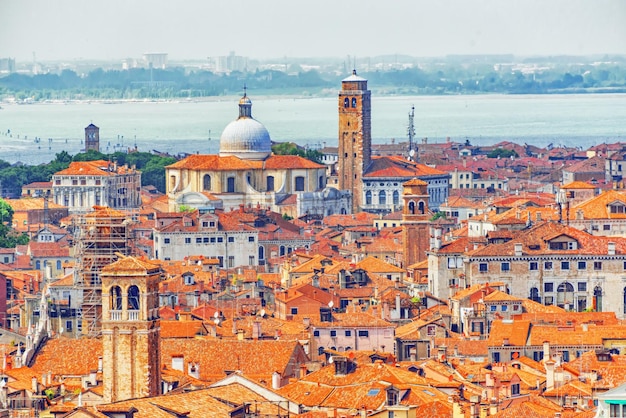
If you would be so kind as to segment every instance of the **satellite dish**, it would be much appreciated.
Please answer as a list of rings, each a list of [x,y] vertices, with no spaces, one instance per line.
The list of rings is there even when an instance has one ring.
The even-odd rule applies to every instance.
[[[219,316],[219,315],[218,311],[216,311],[213,316],[217,319]]]
[[[415,155],[415,151],[416,150],[412,149],[409,151],[409,156],[413,157]]]
[[[329,358],[329,364],[332,364],[334,361],[334,357],[332,356],[330,357]]]
[[[216,325],[219,325],[219,321],[220,322],[219,318],[216,317],[213,321]]]
[[[263,309],[261,309],[260,314],[261,317],[264,317],[266,313],[267,312]]]
[[[334,305],[333,301],[331,300],[328,304],[329,308],[332,308]]]

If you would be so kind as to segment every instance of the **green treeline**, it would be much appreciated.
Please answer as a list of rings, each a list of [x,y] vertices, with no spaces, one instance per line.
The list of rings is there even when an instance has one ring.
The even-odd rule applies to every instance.
[[[288,72],[272,70],[259,70],[251,72],[233,72],[229,74],[217,74],[209,71],[179,67],[164,70],[156,69],[104,70],[99,68],[82,75],[67,69],[60,72],[36,75],[27,75],[15,73],[0,78],[0,98],[13,97],[18,100],[141,99],[193,98],[241,93],[244,84],[259,94],[333,94],[346,73],[334,70],[303,70],[298,66],[291,66]],[[607,58],[606,62],[602,61],[574,64],[558,63],[545,63],[540,60],[515,64],[496,64],[479,60],[470,63],[452,59],[439,63],[429,63],[425,65],[414,65],[405,69],[359,71],[360,75],[368,79],[377,93],[402,94],[468,94],[487,93],[526,94],[600,92],[626,92],[626,61],[622,58]]]
[[[154,185],[160,192],[165,192],[165,166],[172,164],[177,160],[172,157],[165,157],[145,152],[124,153],[118,152],[111,154],[105,154],[92,150],[72,156],[65,151],[56,154],[55,159],[49,163],[34,166],[22,165],[13,165],[0,159],[0,182],[3,196],[12,196],[16,197],[21,195],[22,186],[34,182],[46,182],[51,180],[53,174],[68,167],[72,161],[85,161],[102,160],[115,161],[120,165],[128,164],[135,167],[142,172],[142,185]]]

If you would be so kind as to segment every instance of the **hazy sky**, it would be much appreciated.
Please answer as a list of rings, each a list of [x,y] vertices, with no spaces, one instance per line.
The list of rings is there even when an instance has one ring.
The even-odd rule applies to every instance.
[[[592,54],[607,53],[626,54],[626,0],[362,0],[358,1],[322,0],[0,0],[0,57],[13,57],[19,60],[32,60],[34,51],[38,60],[90,58],[97,59],[117,59],[140,56],[145,52],[167,52],[171,60],[227,55],[229,51],[255,58],[300,57],[363,57],[387,54],[406,54],[416,56],[439,56],[454,54],[512,53],[518,55]]]

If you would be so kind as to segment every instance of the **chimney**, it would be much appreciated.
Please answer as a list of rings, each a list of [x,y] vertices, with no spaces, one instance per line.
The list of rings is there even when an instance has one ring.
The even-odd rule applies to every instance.
[[[608,255],[615,255],[616,253],[616,243],[614,242],[609,242],[608,245]]]
[[[237,340],[239,341],[243,341],[244,339],[244,331],[243,329],[239,329],[238,331],[237,329]]]
[[[544,361],[549,360],[551,359],[550,352],[550,344],[548,341],[544,341],[543,344],[543,357]]]
[[[514,246],[514,252],[516,257],[522,256],[522,243],[515,243]]]
[[[100,357],[98,357],[98,367],[97,371],[99,372],[102,372],[103,366],[103,359],[100,355]]]
[[[252,325],[252,337],[254,340],[258,340],[262,335],[261,330],[261,322],[259,321],[254,321]]]
[[[272,389],[276,390],[280,388],[281,386],[281,376],[279,372],[275,371],[272,374]]]
[[[544,363],[546,370],[546,390],[550,390],[554,388],[555,382],[555,363],[553,360],[549,360]]]
[[[31,389],[33,394],[38,394],[38,386],[37,377],[35,376],[34,375],[31,379]]]
[[[89,376],[89,385],[92,386],[97,386],[97,371],[93,370],[91,370]]]

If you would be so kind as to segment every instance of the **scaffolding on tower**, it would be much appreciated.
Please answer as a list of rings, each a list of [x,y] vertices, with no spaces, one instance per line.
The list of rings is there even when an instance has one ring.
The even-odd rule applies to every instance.
[[[132,251],[132,233],[129,226],[133,221],[133,214],[96,205],[93,212],[83,215],[78,219],[75,231],[76,253],[77,264],[74,275],[74,285],[82,290],[83,295],[79,321],[83,335],[94,337],[99,335],[101,330],[102,302],[102,294],[100,273],[102,268],[116,261],[122,256],[129,256]]]

